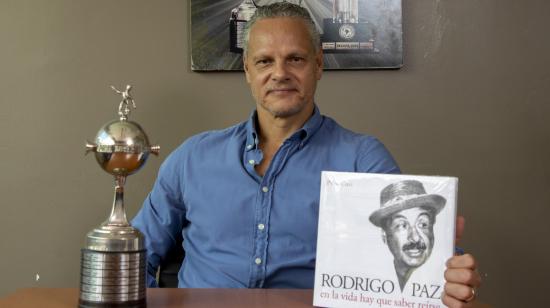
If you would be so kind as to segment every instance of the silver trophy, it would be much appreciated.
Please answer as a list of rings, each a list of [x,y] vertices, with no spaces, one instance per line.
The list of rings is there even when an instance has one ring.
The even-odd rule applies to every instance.
[[[114,199],[110,216],[104,223],[87,234],[85,247],[82,251],[81,258],[81,273],[79,307],[146,307],[146,253],[143,235],[130,225],[126,217],[123,200],[123,194],[126,177],[138,171],[145,163],[150,153],[158,155],[159,146],[151,146],[147,136],[141,127],[136,123],[127,119],[131,111],[130,107],[136,108],[135,103],[129,92],[132,88],[129,84],[123,92],[111,86],[113,90],[123,97],[118,109],[119,120],[112,121],[104,125],[97,134],[94,143],[87,142],[86,153],[94,151],[96,160],[103,169],[114,176],[115,182],[115,190]]]

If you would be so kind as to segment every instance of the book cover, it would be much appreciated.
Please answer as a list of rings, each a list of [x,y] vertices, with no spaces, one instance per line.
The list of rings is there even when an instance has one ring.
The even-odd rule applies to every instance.
[[[321,182],[320,208],[314,294],[314,305],[324,307],[389,307],[434,308],[444,307],[441,301],[444,284],[445,263],[453,255],[454,247],[458,179],[453,177],[375,174],[338,172],[323,172]]]

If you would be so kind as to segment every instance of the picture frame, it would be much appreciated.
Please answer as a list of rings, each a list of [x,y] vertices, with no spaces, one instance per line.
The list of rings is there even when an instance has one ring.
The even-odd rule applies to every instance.
[[[321,45],[324,55],[324,70],[387,69],[397,69],[403,67],[402,26],[402,0],[281,0],[296,3],[308,10],[321,35]],[[282,1],[272,0],[191,0],[191,67],[193,71],[242,71],[242,41],[245,24],[259,6]]]

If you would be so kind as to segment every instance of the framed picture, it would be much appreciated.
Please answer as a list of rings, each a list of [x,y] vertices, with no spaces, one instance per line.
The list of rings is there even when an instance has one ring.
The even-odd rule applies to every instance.
[[[324,69],[331,70],[400,68],[403,64],[402,31],[402,5],[400,0],[285,0],[297,4],[308,10],[321,36],[321,43],[324,54]],[[192,71],[242,71],[242,46],[244,27],[258,7],[272,3],[286,1],[266,0],[191,0],[191,19]]]

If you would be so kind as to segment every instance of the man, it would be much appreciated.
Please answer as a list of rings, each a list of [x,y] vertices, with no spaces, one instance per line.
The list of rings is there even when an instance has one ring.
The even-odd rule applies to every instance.
[[[155,185],[132,224],[145,234],[148,253],[148,284],[155,287],[154,275],[159,264],[172,246],[181,245],[177,237],[183,236],[186,255],[179,273],[179,287],[270,288],[312,288],[314,279],[320,176],[322,170],[398,173],[399,169],[385,147],[375,138],[354,133],[343,128],[330,118],[322,116],[314,104],[315,85],[322,75],[322,55],[319,45],[319,36],[307,11],[290,3],[276,3],[258,9],[248,26],[243,59],[246,78],[256,103],[256,109],[247,121],[220,131],[206,132],[190,138],[172,153],[162,165]],[[460,261],[456,266],[465,267]]]
[[[430,256],[434,245],[434,239],[433,228],[436,216],[445,205],[446,199],[439,195],[427,194],[421,182],[414,180],[405,180],[386,186],[381,192],[380,200],[381,208],[372,213],[369,219],[375,225],[382,228],[382,239],[387,245],[394,258],[394,265],[401,290],[402,292],[409,278],[415,270],[424,264]]]

